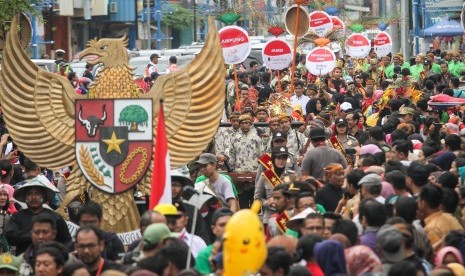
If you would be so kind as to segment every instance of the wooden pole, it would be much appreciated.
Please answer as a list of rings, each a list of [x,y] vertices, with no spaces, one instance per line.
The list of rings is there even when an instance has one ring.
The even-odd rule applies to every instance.
[[[297,45],[299,25],[299,21],[300,5],[297,5],[296,17],[295,26],[294,40],[293,51],[293,58],[291,70],[291,83],[290,94],[293,94],[294,90],[294,84],[296,61],[296,55]]]
[[[236,101],[239,101],[239,87],[238,83],[237,70],[235,65],[233,65],[233,70],[235,82],[235,87]]]
[[[276,71],[278,72],[277,74],[277,78],[278,82],[277,80],[278,90],[279,88],[278,92],[282,92],[281,89],[281,83],[280,70]]]

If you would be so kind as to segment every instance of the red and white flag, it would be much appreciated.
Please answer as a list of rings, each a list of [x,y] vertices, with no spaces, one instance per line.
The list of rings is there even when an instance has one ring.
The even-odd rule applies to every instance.
[[[149,210],[153,210],[154,207],[161,203],[172,203],[171,181],[170,168],[170,158],[168,148],[164,118],[163,111],[163,106],[161,103],[158,118],[157,131],[155,141],[156,141],[155,148],[151,189],[151,193],[149,205]]]

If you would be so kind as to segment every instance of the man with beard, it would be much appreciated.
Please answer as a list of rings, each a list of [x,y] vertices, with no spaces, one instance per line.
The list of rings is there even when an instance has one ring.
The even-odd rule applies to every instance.
[[[121,266],[106,259],[101,256],[105,248],[105,244],[103,238],[103,236],[100,229],[93,225],[88,226],[84,226],[78,229],[76,235],[76,239],[75,246],[77,254],[77,258],[85,264],[91,272],[91,276],[97,276],[101,275],[104,271],[112,269],[113,270],[120,270]]]

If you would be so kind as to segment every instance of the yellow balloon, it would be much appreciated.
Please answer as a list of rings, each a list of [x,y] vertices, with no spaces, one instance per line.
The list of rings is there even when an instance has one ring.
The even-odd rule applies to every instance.
[[[224,262],[224,271],[223,275],[228,276],[237,276],[255,274],[263,265],[267,256],[267,251],[263,227],[257,214],[261,206],[260,201],[255,201],[250,209],[244,209],[239,211],[233,215],[226,225],[225,229],[223,250]]]

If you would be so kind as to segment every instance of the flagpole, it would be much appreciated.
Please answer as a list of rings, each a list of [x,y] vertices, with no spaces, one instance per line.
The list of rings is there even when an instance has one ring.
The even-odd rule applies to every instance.
[[[157,131],[155,139],[152,174],[151,193],[149,203],[149,210],[153,210],[154,207],[160,203],[172,203],[171,190],[170,161],[169,156],[168,145],[164,120],[163,104],[163,100],[160,100],[160,104],[158,116]]]
[[[196,205],[194,209],[194,210],[192,226],[191,233],[192,236],[195,235],[196,226],[198,213],[198,209]],[[192,255],[190,250],[188,251],[187,260],[186,269],[189,269],[190,267]],[[191,237],[189,244],[189,248],[192,248],[193,244],[193,237]],[[199,197],[199,196],[198,192],[193,195],[194,196]],[[186,230],[187,232],[187,229]]]

